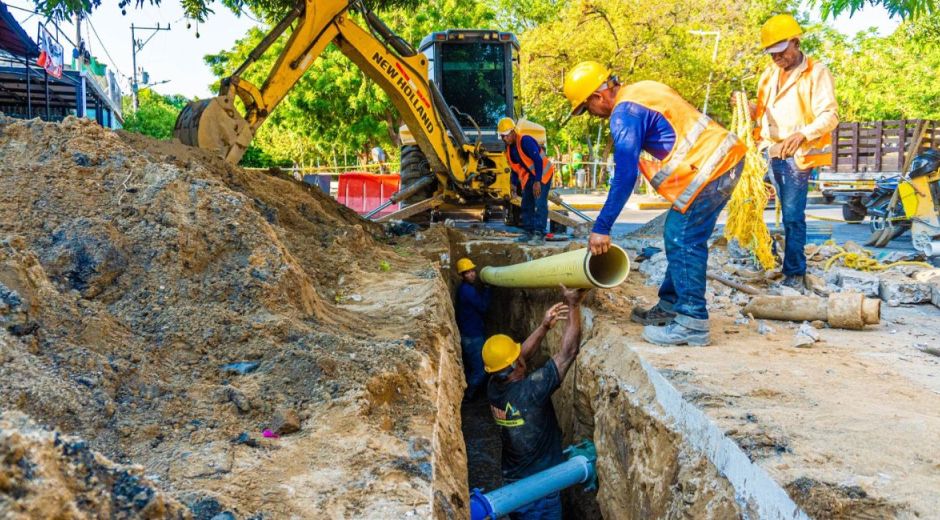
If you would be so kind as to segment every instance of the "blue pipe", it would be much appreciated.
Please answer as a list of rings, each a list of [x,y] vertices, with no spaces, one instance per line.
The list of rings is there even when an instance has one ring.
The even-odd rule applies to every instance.
[[[562,490],[579,483],[588,483],[587,490],[596,488],[596,472],[595,468],[596,454],[594,445],[586,440],[570,447],[564,451],[570,458],[565,462],[485,494],[479,489],[473,489],[470,498],[471,520],[496,519],[555,492]]]

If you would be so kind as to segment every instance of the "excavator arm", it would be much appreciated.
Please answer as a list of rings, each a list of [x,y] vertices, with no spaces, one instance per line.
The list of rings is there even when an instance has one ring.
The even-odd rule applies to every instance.
[[[184,108],[176,123],[175,134],[183,143],[212,151],[234,164],[239,161],[257,130],[329,43],[334,43],[339,50],[387,93],[440,181],[466,185],[472,182],[481,151],[479,145],[469,145],[455,117],[434,84],[428,80],[427,58],[395,35],[359,0],[304,0],[270,31],[233,75],[223,80],[218,97],[191,103]],[[293,24],[295,26],[283,51],[261,87],[256,87],[240,76]],[[366,29],[359,25],[350,16],[350,10],[362,12]],[[236,108],[236,96],[245,106],[244,116]]]

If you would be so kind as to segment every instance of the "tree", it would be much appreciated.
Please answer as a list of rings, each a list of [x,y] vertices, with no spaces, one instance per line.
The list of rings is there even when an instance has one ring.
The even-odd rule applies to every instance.
[[[142,89],[138,93],[140,108],[134,111],[130,96],[123,97],[123,111],[125,115],[124,129],[130,131],[165,140],[173,138],[173,131],[178,114],[188,101],[185,97],[179,95],[163,96],[149,89]]]
[[[900,16],[898,17],[915,19],[934,15],[940,13],[940,1],[936,0],[810,0],[809,5],[820,8],[824,20],[848,12],[850,16],[867,5],[872,5],[884,7],[891,17]]]

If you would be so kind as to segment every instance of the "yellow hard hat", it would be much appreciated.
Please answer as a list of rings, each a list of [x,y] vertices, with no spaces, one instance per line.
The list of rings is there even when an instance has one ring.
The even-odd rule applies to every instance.
[[[515,129],[516,123],[512,119],[508,117],[504,117],[498,121],[497,127],[497,131],[498,135],[502,136],[506,135]]]
[[[590,96],[610,78],[611,72],[606,66],[594,61],[585,61],[578,64],[565,75],[563,89],[564,94],[571,104],[573,116],[580,115],[584,109],[583,104]]]
[[[780,14],[772,17],[765,22],[761,28],[761,48],[768,52],[781,52],[783,48],[771,49],[777,45],[802,35],[803,33],[802,29],[794,17],[789,14]]]
[[[503,334],[496,334],[487,339],[482,350],[482,356],[484,363],[484,368],[487,373],[494,373],[509,367],[519,356],[521,352],[521,345],[508,336]]]
[[[476,268],[475,264],[468,258],[462,258],[457,261],[456,268],[459,275],[465,272]]]

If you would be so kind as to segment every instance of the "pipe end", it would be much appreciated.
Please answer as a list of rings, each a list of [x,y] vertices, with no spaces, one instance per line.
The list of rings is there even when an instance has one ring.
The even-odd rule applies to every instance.
[[[629,257],[623,249],[615,244],[612,244],[604,255],[593,255],[588,249],[584,262],[584,270],[590,282],[598,288],[607,289],[620,285],[627,277],[630,271],[630,262]]]

